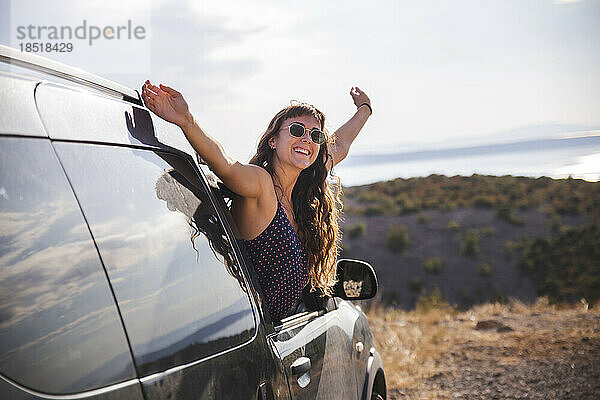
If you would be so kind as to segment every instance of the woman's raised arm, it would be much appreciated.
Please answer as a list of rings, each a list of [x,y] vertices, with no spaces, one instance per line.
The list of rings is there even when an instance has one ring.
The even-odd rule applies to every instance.
[[[355,105],[357,106],[357,110],[353,116],[344,124],[334,132],[334,144],[329,148],[332,155],[333,164],[329,163],[328,168],[330,169],[344,159],[347,155],[350,147],[352,143],[357,136],[372,112],[369,96],[357,87],[354,87],[349,91]]]
[[[212,170],[232,191],[243,197],[259,197],[271,182],[270,174],[262,168],[254,165],[243,164],[228,156],[218,141],[202,130],[189,111],[187,103],[181,93],[165,85],[154,86],[147,80],[142,87],[142,97],[148,109],[163,119],[179,126],[183,131],[187,139],[195,150],[209,166]]]

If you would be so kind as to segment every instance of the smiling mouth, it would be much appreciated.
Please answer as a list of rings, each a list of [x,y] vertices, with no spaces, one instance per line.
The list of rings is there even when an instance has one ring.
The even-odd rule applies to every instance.
[[[310,151],[307,150],[303,148],[301,148],[297,147],[293,149],[293,150],[298,153],[306,156],[310,156]]]

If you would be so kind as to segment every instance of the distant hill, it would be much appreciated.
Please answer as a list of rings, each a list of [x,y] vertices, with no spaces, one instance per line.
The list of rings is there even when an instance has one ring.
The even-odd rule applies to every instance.
[[[586,296],[590,302],[600,299],[600,219],[600,184],[571,179],[555,180],[548,178],[499,177],[475,175],[470,177],[432,175],[425,178],[400,179],[344,189],[343,256],[370,261],[378,273],[382,301],[412,309],[417,298],[438,288],[445,299],[461,308],[488,301],[502,301],[512,297],[525,301],[532,301],[540,295],[547,295],[554,301],[573,301]]]

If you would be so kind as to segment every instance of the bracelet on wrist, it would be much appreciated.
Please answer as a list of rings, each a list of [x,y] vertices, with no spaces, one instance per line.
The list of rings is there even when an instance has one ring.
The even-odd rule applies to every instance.
[[[372,108],[370,104],[365,102],[365,103],[360,104],[357,108],[358,109],[363,106],[367,106],[368,107],[370,111],[370,115],[372,115],[373,111]]]

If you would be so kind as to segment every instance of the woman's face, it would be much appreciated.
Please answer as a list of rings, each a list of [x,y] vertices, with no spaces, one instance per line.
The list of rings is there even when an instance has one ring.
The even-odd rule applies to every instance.
[[[319,123],[315,117],[311,115],[298,116],[300,117],[289,118],[283,121],[282,126],[278,134],[269,140],[269,145],[275,148],[275,158],[282,166],[287,165],[294,167],[301,170],[308,168],[316,159],[320,149],[320,145],[315,144],[310,137],[310,130],[314,128],[321,129]],[[298,138],[291,135],[288,126],[294,122],[298,122],[304,125],[305,129],[305,133],[302,137]]]

